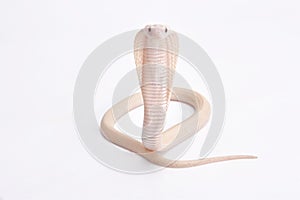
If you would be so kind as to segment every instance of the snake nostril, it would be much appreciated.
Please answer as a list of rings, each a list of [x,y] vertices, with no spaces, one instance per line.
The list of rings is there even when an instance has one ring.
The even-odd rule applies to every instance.
[[[148,27],[148,32],[151,32],[151,27]]]
[[[165,33],[167,33],[168,29],[166,27],[165,29]]]

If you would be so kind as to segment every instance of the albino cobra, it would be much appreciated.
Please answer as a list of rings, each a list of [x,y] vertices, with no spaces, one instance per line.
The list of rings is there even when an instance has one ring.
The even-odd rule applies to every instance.
[[[159,152],[165,151],[195,134],[208,122],[210,114],[210,106],[207,100],[202,96],[196,92],[188,89],[172,87],[173,77],[176,65],[178,54],[178,38],[175,32],[162,25],[149,25],[137,33],[134,44],[134,54],[140,86],[142,92],[133,95],[116,104],[104,114],[101,123],[101,131],[105,138],[115,144],[140,155],[152,163],[166,167],[180,168],[197,166],[216,162],[239,159],[247,159],[256,158],[255,156],[245,155],[237,155],[217,157],[194,160],[171,160],[162,156]],[[141,142],[115,129],[114,126],[119,118],[120,119],[124,114],[144,104],[144,116],[142,138]],[[177,101],[188,104],[194,108],[194,114],[181,123],[175,125],[163,132],[168,107],[170,100]]]

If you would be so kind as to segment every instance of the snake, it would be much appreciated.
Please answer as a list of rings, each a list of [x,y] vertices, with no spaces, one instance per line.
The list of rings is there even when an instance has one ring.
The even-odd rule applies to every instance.
[[[104,114],[100,123],[100,130],[103,136],[109,141],[116,145],[141,156],[152,163],[160,166],[172,168],[180,168],[193,167],[217,162],[241,159],[253,159],[258,157],[250,155],[235,155],[221,156],[188,160],[179,160],[166,158],[162,153],[170,149],[194,135],[206,125],[210,118],[211,110],[210,104],[204,96],[195,91],[185,88],[173,87],[173,81],[178,57],[179,47],[179,41],[177,33],[164,25],[156,24],[154,25],[147,25],[136,34],[134,41],[134,57],[136,69],[141,91],[130,96],[122,100],[114,105]],[[138,140],[116,129],[115,125],[120,118],[140,106],[144,106],[144,116],[141,141]],[[190,105],[194,110],[193,114],[189,117],[181,122],[174,125],[166,130],[164,130],[166,119],[166,115],[170,101],[174,101]]]

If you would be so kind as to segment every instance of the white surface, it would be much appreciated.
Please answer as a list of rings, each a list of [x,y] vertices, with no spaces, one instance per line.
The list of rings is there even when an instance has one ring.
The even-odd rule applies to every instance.
[[[298,189],[300,184],[299,129],[300,98],[299,89],[300,4],[296,1],[245,1],[179,1],[175,3],[155,1],[79,1],[2,1],[0,3],[0,79],[1,100],[0,109],[0,199],[8,200],[71,199],[202,199],[300,199],[300,193]],[[166,23],[175,30],[185,34],[197,42],[205,49],[216,65],[223,80],[227,99],[227,107],[226,122],[222,137],[212,155],[223,155],[237,153],[249,153],[259,156],[258,160],[245,160],[214,164],[189,169],[167,169],[154,174],[140,175],[131,175],[119,173],[105,167],[94,160],[85,150],[76,134],[72,116],[72,93],[76,77],[82,63],[92,50],[102,42],[114,35],[132,29],[140,28],[149,23]],[[197,156],[198,148],[192,148]]]

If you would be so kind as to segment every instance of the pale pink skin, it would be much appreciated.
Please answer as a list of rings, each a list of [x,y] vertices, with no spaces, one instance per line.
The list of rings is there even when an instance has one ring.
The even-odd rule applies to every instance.
[[[117,145],[138,154],[153,163],[159,165],[166,167],[180,168],[197,166],[217,162],[240,159],[252,159],[257,157],[249,155],[240,155],[224,156],[192,160],[171,160],[160,155],[157,150],[170,148],[192,136],[200,130],[209,121],[210,109],[209,102],[202,96],[194,91],[183,88],[172,88],[172,83],[173,75],[176,65],[178,48],[178,41],[176,33],[170,30],[165,31],[166,26],[158,25],[145,26],[146,27],[137,33],[135,40],[135,48],[134,53],[136,66],[142,92],[142,94],[138,93],[127,98],[116,104],[106,112],[101,121],[101,131],[105,138]],[[124,114],[144,104],[144,112],[143,135],[142,143],[115,129],[114,125]],[[183,102],[192,106],[195,111],[192,116],[180,123],[162,132],[170,98],[175,101]],[[170,94],[173,89],[176,95]]]

